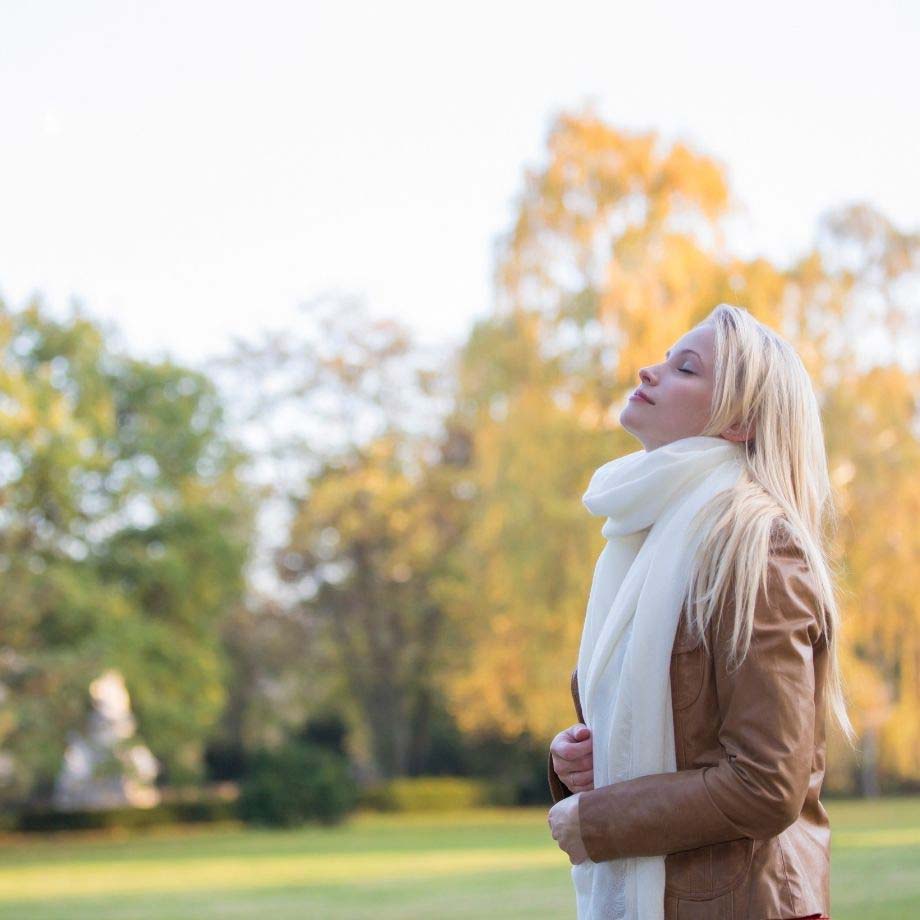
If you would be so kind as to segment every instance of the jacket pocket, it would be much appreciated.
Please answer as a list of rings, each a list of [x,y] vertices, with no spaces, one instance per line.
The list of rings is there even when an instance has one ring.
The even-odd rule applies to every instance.
[[[665,856],[666,879],[666,893],[671,896],[698,901],[708,900],[719,897],[736,888],[742,883],[748,874],[752,863],[754,843],[752,838],[744,837],[724,842],[669,854]]]

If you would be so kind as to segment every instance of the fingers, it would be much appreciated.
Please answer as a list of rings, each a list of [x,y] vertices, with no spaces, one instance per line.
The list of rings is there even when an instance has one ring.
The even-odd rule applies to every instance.
[[[594,788],[593,782],[583,786],[577,786],[570,789],[571,793],[573,794],[585,793],[593,790]]]
[[[582,723],[576,723],[558,734],[551,744],[551,754],[553,769],[569,790],[573,792],[588,791],[593,789],[593,739],[590,729]]]
[[[593,755],[589,753],[588,755],[572,760],[553,754],[553,767],[557,774],[561,777],[563,773],[568,774],[578,771],[593,771]]]
[[[577,722],[573,725],[570,725],[564,732],[571,737],[573,741],[583,741],[587,738],[591,738],[591,729],[583,722]]]
[[[558,777],[571,792],[588,791],[594,788],[593,781],[594,774],[593,765],[589,758],[587,763],[574,764],[569,762],[558,763],[554,760],[553,767]]]
[[[572,793],[589,791],[594,788],[593,779],[593,770],[575,773],[562,780]]]
[[[591,730],[583,723],[576,723],[565,730],[564,730],[563,734],[568,735],[571,739],[573,741],[577,742],[586,740],[591,737]]]
[[[593,739],[589,738],[583,741],[577,742],[571,742],[562,738],[555,741],[551,746],[551,750],[554,755],[565,761],[577,761],[583,758],[589,758],[593,756]]]
[[[553,740],[551,744],[551,750],[566,760],[572,760],[590,753],[593,748],[593,737],[589,728],[579,723],[559,733]]]
[[[558,774],[561,770],[568,772],[575,770],[589,770],[593,768],[593,738],[589,735],[585,740],[577,742],[566,740],[569,736],[567,730],[557,735],[550,747],[553,760],[553,766]]]

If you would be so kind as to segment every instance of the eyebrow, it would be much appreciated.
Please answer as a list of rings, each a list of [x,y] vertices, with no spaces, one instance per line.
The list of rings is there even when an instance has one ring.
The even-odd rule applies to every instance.
[[[685,352],[690,352],[694,354],[699,358],[701,362],[703,361],[702,357],[699,353],[692,349],[688,348],[680,349],[679,355]],[[670,350],[667,350],[665,355],[667,359],[670,355]]]

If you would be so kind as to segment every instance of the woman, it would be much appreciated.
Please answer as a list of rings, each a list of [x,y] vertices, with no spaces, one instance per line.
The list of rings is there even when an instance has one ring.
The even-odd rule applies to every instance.
[[[741,308],[722,303],[671,347],[663,362],[640,370],[640,384],[619,417],[645,448],[605,464],[595,471],[583,500],[591,513],[606,518],[601,532],[608,539],[596,565],[571,689],[579,722],[555,736],[549,751],[549,779],[555,803],[547,818],[554,838],[570,858],[579,919],[724,918],[766,919],[829,916],[829,823],[819,797],[825,766],[824,715],[828,704],[850,742],[855,736],[846,712],[837,659],[838,615],[823,528],[834,515],[819,410],[806,370],[790,344]]]

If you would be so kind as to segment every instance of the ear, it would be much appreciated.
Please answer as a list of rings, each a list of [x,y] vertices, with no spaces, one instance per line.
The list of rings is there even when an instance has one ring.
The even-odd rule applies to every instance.
[[[753,434],[753,427],[744,428],[740,423],[736,423],[721,431],[721,437],[734,442],[744,442],[750,439]]]

